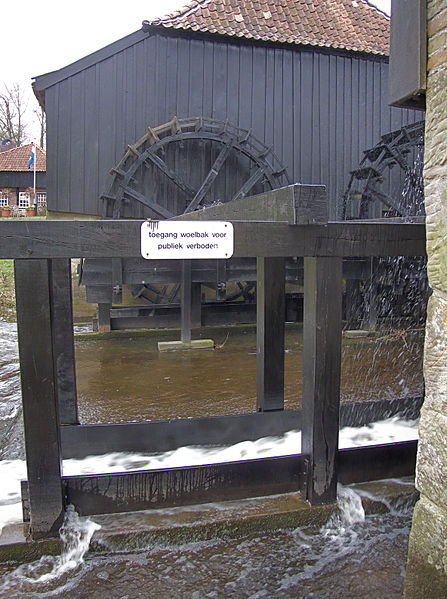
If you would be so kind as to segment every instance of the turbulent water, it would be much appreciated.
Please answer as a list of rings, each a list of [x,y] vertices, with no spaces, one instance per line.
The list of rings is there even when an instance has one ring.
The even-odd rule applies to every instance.
[[[84,553],[95,524],[87,519],[76,520],[71,512],[61,535],[69,540],[61,557],[46,557],[34,563],[7,570],[0,588],[0,596],[35,599],[39,597],[69,597],[75,599],[132,599],[154,597],[166,599],[291,598],[397,599],[402,597],[404,569],[412,506],[403,506],[384,515],[365,517],[360,496],[351,489],[339,486],[338,493],[339,512],[323,527],[308,527],[249,535],[236,539],[219,539],[175,546],[152,546],[138,552],[89,556]]]
[[[365,519],[359,496],[350,489],[339,487],[339,514],[321,529],[314,527],[280,531],[234,539],[221,539],[172,547],[154,546],[138,553],[90,556],[87,552],[90,540],[98,526],[93,521],[81,518],[70,508],[61,533],[66,548],[60,557],[46,557],[37,562],[19,567],[1,566],[0,597],[30,598],[60,596],[73,598],[130,599],[141,597],[180,598],[267,598],[328,597],[389,599],[402,596],[405,557],[412,507]],[[85,421],[97,416],[104,421],[132,420],[134,403],[141,403],[138,385],[120,407],[118,401],[124,384],[129,387],[149,355],[147,348],[142,355],[142,344],[116,340],[116,347],[108,341],[102,346],[95,341],[77,343],[77,365],[88,365],[86,377],[81,379],[80,408]],[[22,519],[19,479],[26,478],[21,421],[19,373],[15,324],[0,323],[0,481],[0,527]],[[114,472],[229,461],[298,453],[301,445],[300,431],[290,431],[283,436],[239,443],[231,447],[186,447],[162,454],[110,454],[63,462],[63,474]],[[173,365],[174,356],[160,358],[152,352],[148,376],[165,386],[176,384],[184,386],[185,372],[189,371],[194,388],[202,375],[220,378],[226,395],[231,394],[234,383],[229,375],[216,370],[216,363],[232,363],[253,360],[253,353],[246,347],[228,348],[225,360],[216,352],[204,353],[201,365],[190,356],[181,356],[177,372]],[[409,351],[406,340],[395,350],[404,361],[398,372],[389,368],[380,379],[375,378],[389,351],[382,352],[374,345],[364,346],[362,351],[354,344],[347,348],[360,373],[363,363],[379,394],[381,389],[388,396],[401,390],[413,394],[419,383],[416,372],[421,348],[414,343]],[[400,420],[396,417],[359,428],[345,428],[340,431],[340,447],[346,447],[417,438],[417,422]],[[98,381],[109,381],[112,417],[102,396],[94,403]],[[239,383],[237,407],[249,412],[253,396]],[[345,376],[345,400],[354,397],[359,376]],[[208,398],[198,398],[194,404],[194,415],[201,415]],[[297,364],[298,345],[287,349],[286,359]],[[116,370],[118,360],[128,368],[128,379]],[[175,406],[162,401],[161,406],[175,411]],[[296,408],[297,399],[289,398],[289,405]],[[297,388],[294,372],[289,385]],[[211,406],[219,413],[220,399]],[[122,411],[113,416],[114,405]],[[180,413],[185,404],[180,396]]]

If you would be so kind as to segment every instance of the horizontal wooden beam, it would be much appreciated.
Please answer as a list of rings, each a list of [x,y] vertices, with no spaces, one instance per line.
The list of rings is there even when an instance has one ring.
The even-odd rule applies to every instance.
[[[245,498],[300,491],[305,494],[307,459],[305,455],[299,454],[290,456],[267,458],[228,463],[125,473],[63,477],[63,484],[68,502],[74,505],[77,512],[82,515],[143,510]],[[415,440],[406,442],[341,450],[338,453],[339,479],[343,484],[414,475],[417,445]]]
[[[352,257],[375,256],[425,256],[425,225],[419,224],[375,223],[336,222],[325,225],[289,225],[284,223],[248,222],[234,222],[234,257],[329,256]],[[0,258],[87,258],[120,257],[140,257],[140,229],[143,221],[119,220],[69,221],[32,221],[19,220],[13,222],[0,220]]]
[[[259,412],[236,415],[181,419],[175,419],[168,421],[151,421],[134,423],[77,425],[61,427],[62,458],[83,458],[88,455],[98,455],[113,452],[147,452],[168,451],[189,445],[196,445],[199,439],[201,445],[229,445],[248,440],[252,441],[266,436],[281,435],[290,430],[301,429],[301,410],[287,410],[283,411]],[[398,414],[407,419],[414,419],[418,417],[423,397],[408,397],[400,399],[357,402],[341,405],[340,414],[340,426],[360,426]]]
[[[328,210],[325,185],[314,185],[294,184],[257,195],[234,200],[178,216],[174,217],[173,220],[197,220],[201,221],[212,220],[282,222],[290,224],[324,224],[328,222]]]
[[[71,426],[61,427],[62,450],[64,458],[82,458],[91,454],[105,454],[113,451],[124,452],[150,452],[167,451],[188,445],[197,445],[198,441],[202,445],[230,445],[246,440],[252,441],[265,436],[282,435],[288,430],[301,428],[301,410],[290,410],[281,412],[259,413],[199,418],[175,419],[169,421]]]

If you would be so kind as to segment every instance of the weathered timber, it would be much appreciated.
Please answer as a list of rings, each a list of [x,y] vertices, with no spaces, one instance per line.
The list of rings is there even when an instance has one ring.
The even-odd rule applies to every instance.
[[[223,164],[227,158],[232,148],[231,144],[227,142],[223,147],[220,152],[209,172],[203,181],[199,189],[187,207],[185,212],[188,213],[196,209],[209,191]]]
[[[122,296],[123,274],[123,266],[121,258],[113,258],[112,261],[112,303],[117,304],[122,304]]]
[[[201,282],[191,282],[191,328],[200,328],[202,325],[202,315],[201,292]]]
[[[278,222],[284,222],[290,224],[324,224],[328,222],[328,210],[326,194],[326,188],[321,185],[312,185],[294,184],[268,192],[232,201],[174,217],[174,220],[201,220],[261,221]]]
[[[192,283],[211,283],[215,286],[229,281],[256,281],[256,260],[252,258],[231,258],[227,260],[193,260],[192,265]],[[172,282],[181,280],[181,260],[146,260],[142,258],[128,258],[123,261],[123,284],[131,286],[141,285],[142,280],[154,284],[168,284]],[[112,260],[103,258],[101,259],[90,259],[84,262],[82,274],[82,283],[88,287],[95,286],[106,286],[110,288],[112,284]],[[343,261],[343,279],[366,279],[369,275],[367,268],[367,259],[353,259]],[[303,279],[303,266],[302,259],[286,258],[286,281],[295,282],[302,285]]]
[[[379,313],[379,306],[380,296],[378,290],[378,275],[377,268],[378,262],[376,258],[370,256],[368,267],[368,277],[365,283],[365,287],[366,291],[365,296],[365,316],[361,325],[361,328],[365,330],[376,330]]]
[[[34,539],[50,536],[56,533],[62,521],[64,506],[61,477],[61,463],[55,356],[53,352],[54,335],[54,318],[51,312],[53,302],[52,265],[50,260],[15,260],[15,269],[17,318],[25,442],[29,488],[29,498],[31,509],[31,532]]]
[[[191,270],[191,260],[182,260],[182,267],[181,292],[181,339],[182,343],[187,344],[191,342],[192,307],[192,293]]]
[[[307,490],[307,498],[313,506],[336,501],[338,436],[339,424],[342,315],[342,262],[340,258],[309,258],[304,260],[304,319],[303,342],[303,418],[302,451],[309,456],[309,482]]]
[[[68,501],[74,505],[79,514],[85,515],[153,509],[198,503],[260,496],[304,490],[306,485],[306,455],[297,455],[228,463],[116,474],[90,475],[62,478]],[[408,441],[394,444],[339,450],[339,477],[344,484],[413,475],[415,468],[417,441]]]
[[[180,328],[180,306],[176,304],[149,304],[145,306],[112,307],[110,314],[111,330],[125,330],[138,328],[143,329]],[[214,302],[202,304],[193,301],[193,311],[192,315],[193,321],[192,328],[198,328],[205,326],[215,326],[241,324],[254,324],[256,320],[256,304],[237,301],[228,303]],[[196,285],[193,283],[193,294]],[[293,301],[288,304],[293,307]]]
[[[335,222],[324,225],[291,225],[280,223],[250,222],[234,222],[235,257],[326,256],[358,257],[369,256],[425,256],[425,226],[420,224],[375,223],[365,224]],[[0,221],[0,258],[16,258],[135,257],[140,256],[140,230],[142,221],[110,220],[96,221],[23,221],[18,219],[14,222]]]
[[[246,440],[254,441],[265,436],[281,435],[290,430],[301,428],[301,410],[288,410],[213,417],[178,419],[168,421],[112,424],[87,425],[63,427],[61,431],[63,458],[82,458],[88,455],[101,455],[112,451],[133,452],[148,452],[167,451],[188,445],[195,445],[199,442],[203,445],[229,445]]]
[[[415,471],[417,448],[418,442],[415,440],[402,442],[360,447],[353,449],[339,449],[338,454],[338,481],[342,484],[351,484],[357,482],[379,480],[387,478],[398,478],[406,476],[413,476]]]
[[[246,440],[253,441],[272,434],[280,436],[291,430],[300,430],[302,426],[302,410],[286,410],[199,418],[175,419],[167,421],[151,421],[135,423],[105,424],[96,424],[61,427],[62,454],[64,459],[73,458],[80,459],[90,455],[98,455],[113,452],[147,452],[170,451],[189,445],[196,445],[198,439],[203,446],[218,445],[232,445]],[[423,397],[408,397],[392,400],[383,400],[365,401],[340,405],[340,427],[349,426],[360,426],[398,414],[405,419],[414,419],[418,417]]]
[[[53,328],[55,361],[56,367],[57,394],[59,407],[60,424],[78,424],[77,401],[73,323],[72,293],[71,280],[71,265],[69,259],[52,259],[51,280],[52,289],[51,298],[51,309]]]
[[[284,361],[285,311],[285,258],[258,258],[257,263],[257,411],[284,410]]]
[[[299,490],[303,475],[303,461],[299,455],[286,458],[274,458],[179,468],[113,475],[96,475],[64,478],[64,486],[68,502],[73,504],[80,515],[122,512],[157,508],[269,495]]]
[[[97,312],[97,317],[98,325],[97,323],[98,332],[102,333],[106,332],[110,332],[111,328],[111,317],[110,319],[111,304],[102,302],[98,303]]]

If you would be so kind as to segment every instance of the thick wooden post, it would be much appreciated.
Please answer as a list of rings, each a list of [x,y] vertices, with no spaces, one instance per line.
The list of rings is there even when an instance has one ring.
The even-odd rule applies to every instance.
[[[226,297],[226,269],[227,265],[225,260],[216,260],[216,299],[219,301],[225,301]]]
[[[112,258],[112,303],[117,304],[122,304],[122,286],[123,282],[122,277],[122,260],[119,258]]]
[[[56,374],[54,351],[53,318],[51,312],[53,290],[51,278],[51,260],[41,259],[15,260],[16,302],[23,411],[31,519],[31,532],[34,539],[55,535],[62,522],[64,505],[61,477],[61,459]]]
[[[51,279],[52,285],[51,302],[55,354],[56,364],[57,390],[60,420],[61,424],[78,424],[75,360],[73,325],[72,292],[71,285],[71,261],[67,259],[52,259],[52,275]]]
[[[191,288],[191,328],[200,328],[202,323],[201,306],[201,283],[197,282],[193,282]]]
[[[258,411],[284,410],[284,356],[285,302],[285,258],[257,258],[257,407]]]
[[[109,303],[99,303],[97,309],[98,331],[100,333],[111,332],[111,316],[110,318],[111,304]]]
[[[366,284],[366,290],[364,302],[365,316],[361,327],[366,330],[376,330],[378,321],[379,303],[378,285],[377,282],[378,274],[377,276],[378,259],[374,257],[371,257],[369,267],[369,278]]]
[[[360,279],[352,279],[346,278],[346,302],[345,306],[347,326],[348,329],[358,329],[361,321],[359,311],[361,308],[361,304]]]
[[[302,452],[309,457],[309,474],[307,488],[307,498],[313,506],[335,502],[336,498],[340,392],[342,280],[342,258],[321,258],[304,258],[304,327],[303,350],[303,403]]]
[[[182,343],[191,343],[191,328],[192,294],[191,271],[191,260],[183,260],[182,263],[181,297],[181,339]]]

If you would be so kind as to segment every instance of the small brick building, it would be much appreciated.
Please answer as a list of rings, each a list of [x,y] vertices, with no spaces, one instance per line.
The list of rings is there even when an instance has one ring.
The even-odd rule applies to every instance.
[[[0,153],[0,207],[10,206],[13,209],[24,209],[33,205],[32,196],[34,171],[32,166],[29,170],[28,165],[31,151],[32,143],[5,151]],[[38,206],[46,206],[46,154],[44,150],[36,145],[36,188],[37,202]]]

